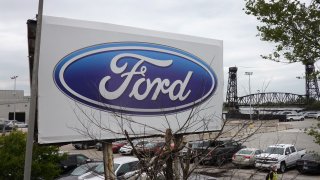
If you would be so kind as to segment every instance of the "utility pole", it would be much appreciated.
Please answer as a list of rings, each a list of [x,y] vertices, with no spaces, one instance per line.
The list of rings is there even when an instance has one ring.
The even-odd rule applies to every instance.
[[[252,113],[251,106],[252,102],[251,93],[251,87],[250,76],[254,73],[252,72],[244,72],[246,73],[244,74],[249,76],[249,96],[250,100],[249,103],[249,107],[250,121],[252,120]]]
[[[33,68],[31,84],[31,97],[29,115],[29,119],[28,130],[26,148],[25,156],[24,173],[24,180],[30,180],[31,178],[32,155],[33,150],[34,134],[36,116],[38,87],[38,77],[39,55],[40,51],[41,33],[42,18],[43,10],[43,0],[39,0],[38,10],[37,21],[36,34],[35,47],[35,51],[33,64]]]
[[[10,78],[14,80],[14,95],[13,93],[14,97],[14,100],[13,105],[14,109],[13,120],[17,120],[16,119],[16,101],[15,103],[16,99],[16,79],[19,77],[15,75]],[[13,125],[15,125],[15,122],[13,121]]]

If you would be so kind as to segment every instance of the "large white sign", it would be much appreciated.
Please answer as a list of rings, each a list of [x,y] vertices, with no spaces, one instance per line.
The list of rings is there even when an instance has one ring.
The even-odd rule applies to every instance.
[[[188,133],[219,130],[221,126],[223,89],[222,41],[169,33],[160,32],[123,26],[53,17],[44,16],[42,25],[39,68],[38,113],[38,143],[50,143],[67,142],[96,139],[108,139],[123,138],[125,129],[133,136],[146,136],[163,134],[167,128],[171,128],[175,133]]]

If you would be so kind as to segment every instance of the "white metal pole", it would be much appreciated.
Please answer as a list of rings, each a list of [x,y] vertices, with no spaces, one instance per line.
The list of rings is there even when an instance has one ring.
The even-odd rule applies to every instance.
[[[13,79],[14,79],[14,104],[13,102],[14,110],[14,115],[13,120],[16,120],[16,80],[18,76],[14,76],[10,78]]]
[[[251,91],[251,85],[250,76],[254,73],[252,72],[244,72],[246,73],[244,74],[249,76],[249,100],[250,98],[249,103],[249,108],[250,122],[252,119],[252,113],[251,106],[252,102]]]
[[[24,171],[24,180],[30,180],[31,178],[32,157],[34,138],[34,133],[36,116],[38,87],[38,77],[39,55],[40,51],[41,33],[42,20],[43,8],[43,0],[39,0],[38,10],[37,21],[36,33],[35,48],[32,77],[31,88],[31,97],[30,106],[29,117],[28,130],[26,148],[25,158]]]
[[[249,75],[249,88],[250,100],[249,104],[250,108],[250,123],[252,119],[252,110],[251,105],[252,103],[251,90],[250,76],[252,75],[252,71]]]

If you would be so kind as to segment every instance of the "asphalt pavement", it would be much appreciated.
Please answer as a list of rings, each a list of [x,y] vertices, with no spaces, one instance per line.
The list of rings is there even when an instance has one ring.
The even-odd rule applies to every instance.
[[[301,148],[305,148],[307,152],[310,151],[320,152],[320,145],[314,143],[314,137],[310,136],[305,133],[305,130],[310,128],[311,126],[315,126],[318,121],[319,120],[313,119],[307,119],[303,121],[281,122],[280,124],[290,124],[292,128],[280,131],[261,133],[255,134],[247,140],[244,144],[248,147],[252,147],[264,149],[270,145],[275,144],[294,144],[298,149]]]

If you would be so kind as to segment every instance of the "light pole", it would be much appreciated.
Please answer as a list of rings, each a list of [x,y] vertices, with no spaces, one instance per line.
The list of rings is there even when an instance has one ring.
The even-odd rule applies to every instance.
[[[14,115],[13,120],[14,120],[16,120],[16,102],[15,104],[16,98],[16,79],[19,77],[15,75],[10,78],[14,80],[14,104],[13,102],[14,110]],[[15,121],[13,121],[13,125],[15,125],[14,122]]]
[[[249,105],[250,109],[249,107],[250,119],[251,122],[252,118],[251,103],[252,99],[250,95],[251,95],[251,86],[250,82],[251,84],[250,80],[250,76],[254,73],[252,72],[244,72],[246,73],[244,74],[249,76],[249,99],[250,97]]]

